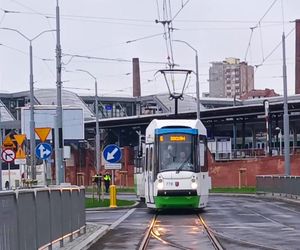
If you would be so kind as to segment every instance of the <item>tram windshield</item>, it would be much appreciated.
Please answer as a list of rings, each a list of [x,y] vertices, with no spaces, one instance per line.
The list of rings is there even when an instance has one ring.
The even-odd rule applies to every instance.
[[[159,171],[182,171],[180,170],[189,171],[195,171],[195,159],[194,155],[195,149],[195,141],[196,137],[192,135],[188,134],[166,134],[158,136],[158,153]]]

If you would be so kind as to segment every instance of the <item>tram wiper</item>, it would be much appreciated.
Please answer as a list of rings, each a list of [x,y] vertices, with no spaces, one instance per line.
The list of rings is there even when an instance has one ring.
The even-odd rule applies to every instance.
[[[176,171],[176,173],[179,173],[183,168],[186,163],[190,160],[191,156],[191,154],[180,166]]]

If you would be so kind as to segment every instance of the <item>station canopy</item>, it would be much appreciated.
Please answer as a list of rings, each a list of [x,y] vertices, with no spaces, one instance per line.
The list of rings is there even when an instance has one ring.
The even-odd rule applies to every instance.
[[[93,113],[78,95],[70,91],[64,90],[62,90],[62,104],[63,106],[78,107],[82,108],[84,113],[84,120],[87,121],[91,120],[95,120],[95,116]],[[40,105],[56,105],[57,101],[57,90],[55,89],[40,89],[34,91],[34,95],[36,99]]]

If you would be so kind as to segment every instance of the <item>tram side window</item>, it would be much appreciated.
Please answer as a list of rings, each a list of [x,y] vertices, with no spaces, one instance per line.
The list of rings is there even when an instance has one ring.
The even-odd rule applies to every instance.
[[[145,171],[148,171],[148,159],[149,157],[148,152],[148,148],[146,148],[146,152],[145,165]]]
[[[207,152],[207,142],[206,137],[203,136],[199,136],[199,161],[201,169],[201,172],[207,172],[208,170]]]

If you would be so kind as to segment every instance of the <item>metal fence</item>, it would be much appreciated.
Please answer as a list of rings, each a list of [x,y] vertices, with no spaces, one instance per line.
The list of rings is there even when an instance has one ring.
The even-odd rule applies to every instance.
[[[59,241],[61,246],[63,245],[63,240],[68,237],[72,240],[75,233],[85,232],[85,192],[84,188],[75,187],[71,187],[47,188],[31,189],[12,191],[6,191],[0,192],[0,250],[27,250],[52,248],[52,244]]]
[[[256,176],[256,188],[257,192],[270,193],[275,194],[298,195],[300,195],[300,176],[277,176],[267,175],[265,176]]]

